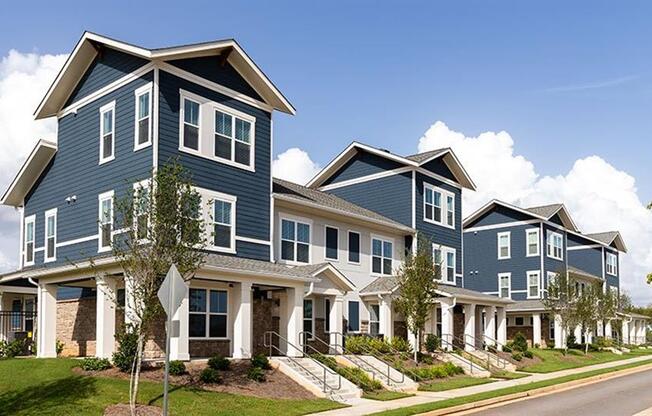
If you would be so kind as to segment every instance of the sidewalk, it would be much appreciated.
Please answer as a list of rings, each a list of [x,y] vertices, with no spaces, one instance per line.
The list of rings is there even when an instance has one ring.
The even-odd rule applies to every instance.
[[[481,385],[439,392],[425,392],[417,391],[415,396],[386,402],[364,399],[359,399],[349,402],[351,407],[319,413],[315,415],[324,416],[359,416],[394,409],[459,397],[485,392],[497,390],[504,388],[552,379],[596,370],[604,369],[652,359],[650,355],[645,356],[599,364],[573,369],[565,370],[543,374],[532,374],[531,376],[514,380],[504,380]]]

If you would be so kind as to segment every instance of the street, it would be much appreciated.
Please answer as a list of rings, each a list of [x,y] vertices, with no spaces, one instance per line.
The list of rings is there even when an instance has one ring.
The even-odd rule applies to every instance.
[[[652,370],[645,371],[557,393],[547,395],[485,410],[466,412],[461,414],[471,414],[477,416],[520,416],[524,415],[535,416],[583,416],[587,415],[598,416],[629,416],[634,415],[652,407]]]

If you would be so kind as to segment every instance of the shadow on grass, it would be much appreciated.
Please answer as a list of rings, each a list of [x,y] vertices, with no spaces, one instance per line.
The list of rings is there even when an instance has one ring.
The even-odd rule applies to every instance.
[[[156,401],[164,399],[163,398],[163,394],[161,391],[161,394],[160,394],[155,397],[154,397],[148,401],[148,405],[154,405]],[[169,394],[175,391],[183,388],[187,386],[180,385],[176,385],[178,386],[171,386],[171,387],[168,391]],[[198,390],[201,390],[193,384],[188,384],[189,387],[186,387],[191,390],[195,388]]]
[[[59,406],[69,406],[74,403],[87,398],[96,392],[96,381],[90,377],[81,377],[72,376],[65,378],[30,386],[22,389],[12,390],[0,393],[0,414],[13,414],[20,411],[32,414],[51,414]]]

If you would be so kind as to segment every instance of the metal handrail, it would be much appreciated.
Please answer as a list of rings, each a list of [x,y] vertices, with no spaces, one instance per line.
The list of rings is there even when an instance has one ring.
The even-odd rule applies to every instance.
[[[454,351],[458,350],[462,352],[467,352],[463,349],[456,345],[451,341],[444,338],[448,337],[454,340],[456,338],[451,334],[441,334],[440,339],[441,346],[445,346],[449,348]],[[474,366],[479,368],[478,369],[480,372],[482,369],[470,359],[465,359],[469,363],[471,375],[474,371]]]
[[[269,348],[269,357],[273,357],[273,349],[274,349],[311,375],[319,380],[319,376],[315,374],[299,363],[294,357],[288,356],[286,352],[282,351],[279,347],[275,346],[273,342],[273,336],[277,337],[288,345],[301,353],[303,358],[305,354],[304,350],[291,343],[285,338],[276,332],[274,331],[266,331],[264,334],[264,346]],[[340,390],[342,382],[340,374],[334,371],[319,361],[313,359],[313,361],[321,367],[323,371],[323,392],[326,393],[327,389],[334,391]],[[327,382],[327,374],[329,374],[337,376],[338,383],[337,388],[330,386]],[[269,343],[267,342],[269,336]]]
[[[330,348],[334,347],[336,352],[342,351],[342,354],[336,354],[341,355],[347,354],[356,356],[356,359],[362,360],[372,371],[372,377],[375,381],[376,376],[376,372],[382,375],[382,371],[357,354],[353,353],[342,344],[336,343],[328,343],[315,335],[308,331],[302,331],[299,333],[300,337],[300,342],[304,341],[305,339],[303,335],[310,334],[311,338]],[[390,364],[372,354],[371,355],[387,366],[387,372],[386,376],[388,383],[392,382],[398,384],[402,384],[405,380],[405,375],[399,371],[401,375],[401,381],[394,380],[391,376],[391,370],[392,368]],[[359,364],[351,360],[350,360],[354,365],[364,371],[366,371]],[[338,335],[343,339],[344,339],[343,335],[338,332],[331,332],[331,334]],[[369,352],[366,348],[365,351]]]
[[[507,368],[508,362],[504,359],[495,354],[488,350],[488,346],[484,340],[484,336],[485,337],[491,340],[491,338],[483,334],[483,338],[480,344],[480,348],[483,350],[487,357],[487,363],[490,367],[492,359],[496,362],[494,367],[504,370]],[[478,339],[474,336],[470,334],[463,334],[466,338],[470,337],[474,342],[475,347],[478,348]]]

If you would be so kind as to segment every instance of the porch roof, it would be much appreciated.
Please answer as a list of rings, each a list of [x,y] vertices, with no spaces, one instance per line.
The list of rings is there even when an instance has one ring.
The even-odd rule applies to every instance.
[[[542,311],[546,309],[540,299],[530,299],[532,300],[517,301],[514,303],[507,306],[506,309],[509,312]]]
[[[602,281],[605,280],[601,277],[590,273],[569,265],[567,268],[569,274],[578,276],[579,277]]]

